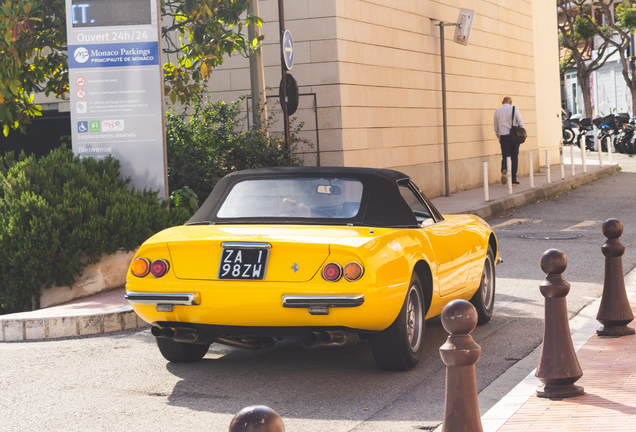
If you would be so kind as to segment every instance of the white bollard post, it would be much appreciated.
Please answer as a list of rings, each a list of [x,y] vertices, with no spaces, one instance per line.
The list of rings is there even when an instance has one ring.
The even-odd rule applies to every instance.
[[[570,150],[571,166],[571,170],[572,176],[574,176],[576,175],[574,161],[574,152],[573,150],[574,146],[570,146]]]
[[[564,180],[565,178],[564,159],[563,151],[563,147],[560,147],[560,163],[561,175],[561,179]]]
[[[595,147],[598,153],[599,160],[599,164],[601,168],[603,167],[603,163],[602,154],[600,143],[598,140],[598,132],[596,127],[595,125],[593,130],[594,136],[594,141]]]
[[[612,164],[612,140],[610,135],[608,142],[608,160],[609,164]]]
[[[488,172],[487,161],[483,161],[483,166],[484,186],[484,191],[485,201],[488,202],[489,200],[489,191]]]
[[[512,188],[512,184],[511,165],[511,157],[507,157],[506,163],[507,171],[507,177],[508,191],[510,195],[513,193]]]
[[[547,178],[546,176],[547,184],[551,184],[551,172],[550,167],[549,150],[546,149],[545,151],[546,161],[546,172]]]
[[[533,167],[533,163],[532,152],[529,152],[529,170],[530,186],[532,190],[534,187]]]
[[[580,146],[582,163],[583,173],[585,173],[587,172],[586,163],[586,151],[585,140],[581,140]]]

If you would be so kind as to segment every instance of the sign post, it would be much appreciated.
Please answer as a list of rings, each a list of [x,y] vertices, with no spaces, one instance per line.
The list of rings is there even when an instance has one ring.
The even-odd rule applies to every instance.
[[[287,104],[287,71],[292,69],[293,65],[294,55],[293,39],[290,31],[285,29],[284,4],[284,0],[278,0],[279,22],[280,39],[281,47],[281,64],[282,76],[280,92],[281,101],[281,105],[283,112],[285,139],[285,147],[288,152],[291,148],[291,136],[289,121],[289,114]]]
[[[450,196],[448,149],[447,122],[445,65],[444,26],[450,26],[455,27],[455,31],[453,41],[462,45],[467,45],[474,18],[474,11],[461,8],[457,23],[449,23],[441,21],[435,25],[440,27],[440,46],[441,68],[442,98],[443,128],[444,171],[445,181],[445,196]]]
[[[168,198],[165,150],[163,77],[161,66],[159,15],[156,0],[66,0],[69,76],[71,108],[72,149],[77,156],[102,159],[111,154],[120,161],[122,176],[131,178],[136,189],[151,189],[159,192],[159,198]]]

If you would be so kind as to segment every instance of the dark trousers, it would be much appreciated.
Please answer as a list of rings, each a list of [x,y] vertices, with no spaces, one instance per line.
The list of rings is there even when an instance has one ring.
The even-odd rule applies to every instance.
[[[510,139],[509,135],[501,136],[499,140],[501,148],[502,155],[502,159],[501,170],[507,169],[507,157],[511,157],[511,172],[512,182],[516,182],[517,180],[518,157],[520,144],[516,143],[513,143]]]

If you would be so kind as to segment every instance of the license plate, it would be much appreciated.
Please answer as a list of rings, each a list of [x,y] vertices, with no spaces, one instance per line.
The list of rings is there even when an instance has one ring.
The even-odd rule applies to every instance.
[[[223,248],[219,270],[218,279],[240,279],[263,280],[265,276],[270,244],[261,244],[241,246],[223,244]]]

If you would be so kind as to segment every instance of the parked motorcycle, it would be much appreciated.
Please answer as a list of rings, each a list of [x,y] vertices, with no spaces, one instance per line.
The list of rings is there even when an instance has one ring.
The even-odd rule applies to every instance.
[[[576,117],[572,116],[571,120],[575,124],[578,131],[574,143],[578,147],[580,148],[581,140],[585,139],[585,146],[587,150],[594,151],[593,127],[592,120],[588,117]]]
[[[575,136],[574,128],[577,127],[575,123],[571,122],[571,117],[569,113],[562,109],[562,126],[563,140],[563,144],[571,144],[574,142]]]
[[[633,135],[635,127],[635,121],[634,117],[630,117],[628,113],[620,113],[616,118],[617,126],[620,131],[616,137],[614,142],[614,146],[617,152],[622,153],[627,153],[627,149]]]
[[[614,139],[620,132],[617,126],[616,117],[613,113],[607,116],[592,118],[592,122],[599,130],[597,138],[598,138],[602,152],[607,152],[611,145],[613,148],[613,143]],[[592,141],[592,143],[592,149],[594,146]]]

